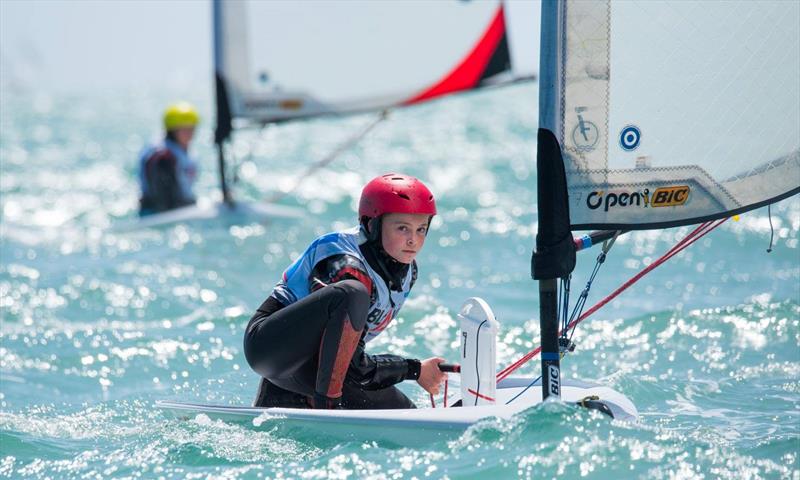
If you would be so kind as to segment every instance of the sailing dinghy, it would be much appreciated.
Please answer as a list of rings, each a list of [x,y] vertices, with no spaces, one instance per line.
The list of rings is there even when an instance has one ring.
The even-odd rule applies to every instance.
[[[592,407],[620,419],[636,419],[637,409],[629,399],[610,388],[561,378],[561,358],[573,349],[572,334],[578,323],[607,302],[610,296],[583,314],[584,293],[570,312],[568,288],[578,251],[603,242],[598,268],[619,232],[700,224],[677,245],[611,295],[616,295],[653,268],[690,245],[731,216],[776,202],[800,192],[800,29],[796,28],[800,12],[799,2],[656,2],[649,0],[620,2],[549,0],[542,2],[538,144],[537,148],[538,228],[531,275],[538,281],[541,346],[493,376],[493,340],[483,336],[484,348],[475,348],[476,368],[462,373],[462,407],[386,411],[320,411],[211,406],[165,402],[157,404],[167,412],[182,417],[204,414],[216,418],[251,420],[262,415],[282,425],[296,425],[341,436],[352,430],[359,439],[383,438],[402,443],[462,430],[485,418],[508,418],[549,398]],[[487,304],[472,298],[461,311],[463,333],[475,332],[474,322],[491,322],[493,316]],[[535,378],[510,377],[512,372],[541,352],[541,377]],[[465,356],[473,354],[465,348],[460,352],[462,368],[471,368]],[[606,229],[575,238],[572,231],[588,229]]]
[[[236,201],[230,180],[232,168],[226,160],[227,146],[236,130],[324,116],[374,112],[379,115],[378,120],[345,142],[331,154],[314,163],[291,184],[292,190],[306,177],[333,160],[336,155],[361,139],[392,109],[420,104],[452,94],[534,80],[533,67],[528,60],[535,57],[535,51],[515,38],[525,39],[525,35],[510,36],[506,18],[506,8],[501,1],[475,2],[368,2],[308,2],[243,0],[239,1],[213,0],[213,24],[216,112],[215,142],[217,149],[221,202],[205,203],[155,215],[118,227],[118,231],[172,224],[176,222],[234,214],[247,218],[301,217],[305,210],[272,203],[287,195],[288,191],[277,192],[268,202],[248,203]],[[513,6],[518,19],[529,13],[530,5],[518,4]],[[448,34],[440,35],[446,25]]]
[[[455,398],[463,407],[384,410],[320,410],[289,408],[267,408],[207,405],[166,401],[158,401],[155,405],[173,418],[194,420],[203,415],[209,419],[249,423],[262,428],[278,428],[285,431],[299,429],[340,440],[359,440],[384,441],[399,445],[413,445],[445,439],[462,434],[466,429],[482,420],[490,418],[510,419],[521,412],[542,402],[541,381],[520,377],[509,377],[497,382],[495,374],[495,345],[498,326],[492,311],[486,302],[478,298],[471,298],[465,302],[458,315],[461,319],[460,396]],[[578,404],[599,410],[614,418],[625,421],[635,421],[639,415],[637,409],[628,398],[609,387],[587,382],[571,380],[562,385],[562,399],[566,402]]]

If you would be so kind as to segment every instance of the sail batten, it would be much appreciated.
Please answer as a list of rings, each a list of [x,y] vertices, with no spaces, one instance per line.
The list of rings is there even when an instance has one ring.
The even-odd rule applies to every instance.
[[[543,78],[555,73],[558,105],[539,105],[543,111],[556,111],[555,125],[548,128],[557,135],[566,169],[572,229],[644,229],[686,225],[747,211],[797,193],[800,183],[800,19],[800,3],[779,1],[675,2],[652,0],[632,0],[624,2],[559,1],[563,31],[555,68],[541,72]]]

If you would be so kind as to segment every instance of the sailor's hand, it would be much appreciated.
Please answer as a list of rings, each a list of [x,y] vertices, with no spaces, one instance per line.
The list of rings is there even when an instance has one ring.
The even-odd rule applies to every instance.
[[[438,395],[441,385],[446,378],[446,374],[440,370],[438,365],[446,360],[442,358],[438,357],[431,357],[421,362],[420,376],[417,381],[420,386],[432,395]]]

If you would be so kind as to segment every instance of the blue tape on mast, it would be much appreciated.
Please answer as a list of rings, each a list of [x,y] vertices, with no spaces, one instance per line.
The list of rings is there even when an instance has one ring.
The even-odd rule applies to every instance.
[[[541,354],[543,360],[557,360],[560,358],[558,353],[544,352]]]

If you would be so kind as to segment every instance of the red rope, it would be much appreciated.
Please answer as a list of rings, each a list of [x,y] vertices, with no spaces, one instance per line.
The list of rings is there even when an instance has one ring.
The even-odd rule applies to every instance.
[[[604,306],[648,273],[686,248],[726,221],[727,217],[719,220],[707,222],[700,225],[659,258],[634,276],[602,300],[581,315],[578,319],[574,320],[568,324],[567,330],[573,328],[578,324]],[[497,382],[505,378],[517,369],[540,353],[541,345],[532,350],[497,374]],[[558,333],[563,333],[563,330]]]
[[[444,382],[444,386],[443,405],[444,408],[447,408],[448,385],[448,379],[446,378]],[[429,394],[431,402],[432,408],[436,408],[435,399],[433,395],[434,394]]]
[[[486,400],[491,402],[495,402],[495,399],[482,394],[481,393],[469,388],[466,390],[471,394],[478,398]]]

